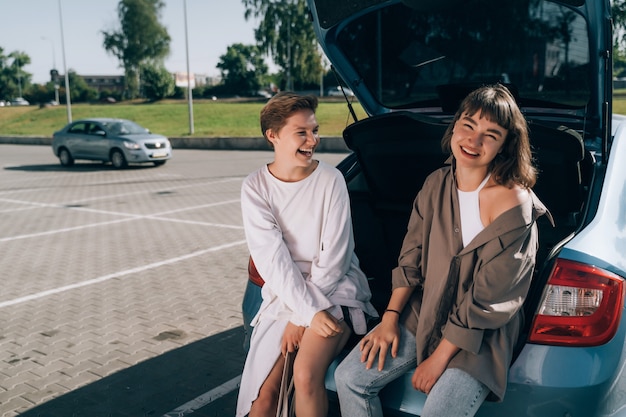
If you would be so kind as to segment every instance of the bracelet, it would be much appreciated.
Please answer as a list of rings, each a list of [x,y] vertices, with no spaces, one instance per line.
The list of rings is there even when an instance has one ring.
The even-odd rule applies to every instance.
[[[399,315],[401,315],[401,312],[397,310],[393,309],[386,309],[385,312],[391,312],[395,313]]]

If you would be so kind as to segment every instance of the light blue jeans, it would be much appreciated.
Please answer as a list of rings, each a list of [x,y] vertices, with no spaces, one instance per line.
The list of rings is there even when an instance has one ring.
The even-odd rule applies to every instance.
[[[388,354],[385,363],[385,368],[379,372],[375,363],[369,371],[361,361],[359,347],[355,347],[336,369],[335,378],[342,416],[357,417],[383,417],[382,407],[378,394],[387,384],[409,371],[414,370],[416,366],[416,353],[415,336],[400,325],[400,342],[397,357],[392,359]],[[487,387],[465,372],[458,369],[447,369],[432,389],[424,405],[421,417],[449,417],[474,416],[478,409],[489,393]]]

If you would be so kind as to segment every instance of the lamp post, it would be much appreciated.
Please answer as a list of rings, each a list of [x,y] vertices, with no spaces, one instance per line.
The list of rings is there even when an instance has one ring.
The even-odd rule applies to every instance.
[[[21,68],[19,64],[19,56],[17,56],[15,60],[16,65],[16,69],[18,82],[18,97],[21,98],[22,98],[22,93],[21,74]]]
[[[56,56],[54,43],[52,39],[45,36],[41,38],[44,40],[49,40],[51,44],[52,48],[52,53],[53,63],[52,68],[50,72],[51,78],[54,84],[55,96],[55,102],[59,105],[59,90],[58,75],[58,71],[56,65]]]
[[[61,0],[58,0],[58,4],[60,24],[61,37],[62,51],[64,71],[65,82],[66,100],[66,106],[68,123],[72,123],[72,118],[71,105],[70,94],[69,75],[67,69],[65,51],[63,24],[62,10],[61,5]]]
[[[193,106],[192,91],[189,58],[188,38],[187,21],[187,13],[186,0],[184,0],[184,13],[185,35],[186,56],[187,78],[187,93],[188,101],[189,123],[189,127],[190,135],[194,135],[194,129]]]

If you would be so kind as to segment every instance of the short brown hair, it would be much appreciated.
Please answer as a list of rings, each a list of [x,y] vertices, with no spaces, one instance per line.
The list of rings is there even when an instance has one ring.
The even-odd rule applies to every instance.
[[[301,95],[291,92],[280,92],[270,99],[260,112],[260,127],[263,135],[267,140],[266,131],[271,130],[276,133],[286,125],[286,119],[299,110],[309,109],[315,113],[319,102],[315,96],[307,95]]]
[[[533,160],[529,137],[527,122],[520,110],[513,96],[507,88],[500,84],[482,86],[470,93],[462,102],[452,122],[446,131],[442,140],[442,146],[445,151],[451,152],[451,140],[455,123],[465,114],[472,116],[478,112],[483,117],[507,130],[507,136],[501,151],[491,163],[490,170],[495,181],[499,184],[507,186],[518,184],[526,188],[532,188],[536,182],[537,171],[533,164]]]

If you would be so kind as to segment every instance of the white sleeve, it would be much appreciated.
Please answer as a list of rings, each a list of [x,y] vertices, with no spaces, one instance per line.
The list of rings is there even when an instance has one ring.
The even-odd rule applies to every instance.
[[[272,291],[294,314],[301,322],[296,324],[309,326],[316,312],[330,308],[332,304],[319,288],[310,281],[305,280],[300,270],[294,262],[284,241],[282,231],[258,183],[254,184],[246,179],[242,187],[241,199],[244,228],[250,253],[253,259],[258,272]]]
[[[336,175],[333,182],[327,185],[322,230],[319,254],[318,258],[313,261],[311,268],[311,281],[328,296],[332,294],[341,280],[346,276],[350,269],[354,247],[350,209],[349,198],[344,178]]]

